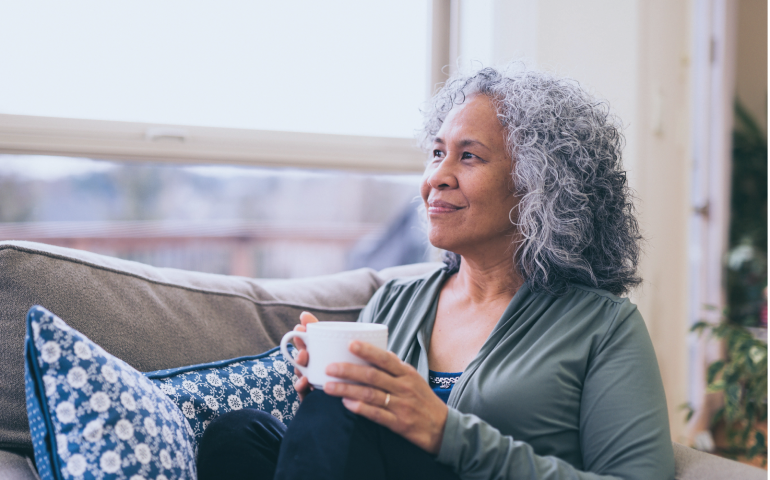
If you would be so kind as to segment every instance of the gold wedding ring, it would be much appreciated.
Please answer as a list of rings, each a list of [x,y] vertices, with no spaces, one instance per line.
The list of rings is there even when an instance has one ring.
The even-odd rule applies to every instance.
[[[384,408],[387,408],[389,404],[391,398],[391,394],[387,392],[384,405]]]

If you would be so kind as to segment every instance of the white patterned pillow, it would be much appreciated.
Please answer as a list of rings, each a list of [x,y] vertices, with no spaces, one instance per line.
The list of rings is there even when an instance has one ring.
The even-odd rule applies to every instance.
[[[213,419],[224,413],[245,408],[259,409],[271,414],[288,426],[299,406],[299,398],[292,384],[298,379],[293,373],[293,368],[289,362],[285,361],[278,347],[258,355],[242,357],[203,364],[145,373],[167,395],[172,399],[182,412],[191,426],[197,441],[199,441],[205,429]],[[298,351],[290,344],[288,350],[295,357]]]
[[[151,382],[138,371],[108,353],[44,308],[35,305],[27,314],[27,333],[25,345],[25,383],[28,413],[36,463],[41,479],[112,479],[143,480],[196,479],[193,449],[194,438],[191,430],[178,408]]]

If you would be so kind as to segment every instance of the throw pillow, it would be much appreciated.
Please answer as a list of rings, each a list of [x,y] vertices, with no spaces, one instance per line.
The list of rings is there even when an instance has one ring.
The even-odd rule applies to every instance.
[[[224,413],[245,408],[254,408],[268,412],[288,426],[299,406],[299,399],[293,385],[297,378],[293,373],[293,368],[289,362],[285,361],[278,347],[261,354],[197,365],[145,373],[178,407],[187,419],[198,442],[210,421]],[[297,350],[289,344],[289,353],[296,357]]]
[[[25,348],[25,383],[28,413],[36,463],[41,479],[116,479],[139,480],[196,479],[193,450],[194,438],[180,411],[160,389],[131,366],[109,354],[82,334],[42,307],[35,306],[28,312]]]

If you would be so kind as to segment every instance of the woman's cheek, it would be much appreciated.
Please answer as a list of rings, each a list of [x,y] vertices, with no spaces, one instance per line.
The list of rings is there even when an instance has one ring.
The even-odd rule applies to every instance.
[[[426,174],[422,178],[420,186],[420,194],[422,199],[425,203],[427,209],[427,201],[430,194],[431,187],[428,183],[429,175],[426,169]]]

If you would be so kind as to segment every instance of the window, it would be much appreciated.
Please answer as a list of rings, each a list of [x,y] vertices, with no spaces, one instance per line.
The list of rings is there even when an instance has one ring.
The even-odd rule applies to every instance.
[[[427,1],[360,2],[353,0],[258,2],[169,1],[160,3],[143,0],[118,5],[78,0],[65,4],[47,4],[44,9],[23,2],[0,4],[0,44],[14,47],[0,49],[0,63],[6,73],[0,77],[0,150],[4,152],[79,156],[93,158],[191,163],[214,163],[419,172],[422,167],[422,155],[414,146],[413,133],[420,123],[419,108],[427,93],[429,24]]]

